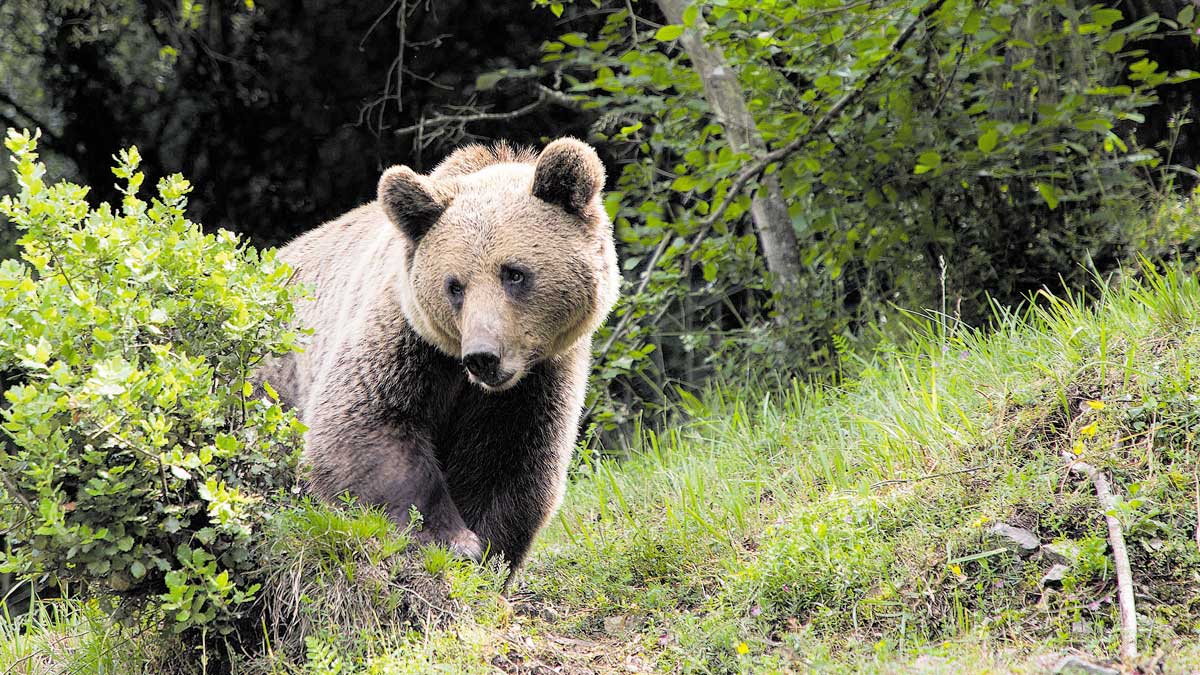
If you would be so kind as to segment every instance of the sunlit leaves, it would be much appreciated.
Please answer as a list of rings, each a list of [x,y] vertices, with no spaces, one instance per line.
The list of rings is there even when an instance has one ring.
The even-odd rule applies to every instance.
[[[927,151],[920,154],[917,160],[916,166],[914,168],[914,173],[920,175],[931,171],[935,171],[941,167],[942,161],[940,154],[934,151]]]
[[[1059,194],[1057,189],[1053,184],[1043,183],[1038,183],[1035,187],[1044,200],[1047,205],[1051,210],[1056,209],[1059,203]]]
[[[995,127],[982,133],[979,137],[977,144],[980,150],[985,153],[990,153],[995,149],[999,139],[999,132]]]
[[[939,302],[928,280],[939,273],[937,255],[952,257],[964,313],[987,318],[985,292],[1019,302],[1032,256],[1056,273],[1128,236],[1124,214],[1145,202],[1146,178],[1128,169],[1132,165],[1161,169],[1157,151],[1127,142],[1157,86],[1194,76],[1189,70],[1169,74],[1144,54],[1126,50],[1166,26],[1160,19],[1125,21],[1117,7],[1024,0],[983,3],[948,0],[897,50],[896,38],[911,25],[924,3],[757,2],[748,0],[690,2],[681,22],[631,34],[629,10],[618,2],[596,39],[604,48],[567,36],[546,56],[572,63],[573,89],[601,117],[593,132],[628,160],[616,182],[621,199],[605,202],[622,244],[630,287],[616,317],[633,327],[616,337],[604,331],[597,342],[605,359],[632,359],[619,381],[599,369],[601,383],[631,400],[661,377],[650,369],[671,365],[664,352],[703,353],[711,370],[766,347],[767,336],[788,335],[790,357],[810,371],[830,364],[829,336],[854,335],[861,327],[886,323],[895,306],[922,307]],[[675,44],[687,26],[723,54],[724,64],[706,64],[741,92],[768,147],[778,149],[806,133],[847,94],[866,88],[854,104],[837,110],[827,131],[803,144],[769,171],[787,200],[805,268],[804,292],[765,310],[761,257],[747,222],[751,194],[762,186],[758,176],[721,220],[700,227],[753,153],[733,153],[720,115],[711,110],[690,59]],[[642,345],[658,341],[660,361],[634,356]],[[1017,250],[1023,258],[1007,267],[996,259]],[[637,406],[613,403],[615,419]]]
[[[92,208],[81,185],[43,183],[45,167],[37,161],[35,135],[10,130],[7,141],[21,190],[0,200],[0,210],[21,232],[22,261],[0,262],[0,368],[9,383],[0,420],[7,443],[0,443],[0,470],[25,500],[0,499],[0,525],[9,546],[0,556],[0,568],[23,574],[50,574],[93,591],[131,594],[168,613],[178,630],[202,627],[220,632],[229,630],[255,594],[252,528],[265,517],[261,496],[291,484],[302,426],[270,390],[255,400],[249,378],[257,362],[298,348],[299,336],[290,328],[295,290],[286,286],[292,272],[271,253],[259,253],[226,231],[210,235],[183,216],[190,184],[178,175],[160,179],[155,196],[141,198],[140,153],[133,147],[114,158],[122,198],[119,210],[105,204]]]
[[[654,38],[661,42],[668,42],[676,40],[683,34],[684,26],[679,24],[661,26],[656,32]]]

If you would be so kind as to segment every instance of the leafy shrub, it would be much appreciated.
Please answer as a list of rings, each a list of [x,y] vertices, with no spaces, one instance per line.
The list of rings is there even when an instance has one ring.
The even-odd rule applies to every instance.
[[[143,181],[137,148],[122,152],[114,173],[124,181],[122,205],[89,207],[86,188],[68,183],[46,184],[34,136],[10,131],[5,144],[12,153],[19,193],[0,200],[0,209],[24,233],[18,241],[23,259],[0,262],[0,373],[7,373],[0,453],[0,530],[7,532],[8,550],[0,555],[0,571],[53,575],[63,582],[80,582],[91,595],[118,594],[122,609],[160,609],[176,630],[230,631],[258,589],[252,535],[267,516],[270,496],[294,482],[295,458],[303,427],[292,413],[284,410],[269,387],[258,397],[248,378],[259,361],[297,348],[288,268],[269,252],[259,253],[225,230],[209,236],[183,216],[190,184],[177,174],[159,181],[157,196],[146,202],[137,195]]]
[[[1132,250],[1139,256],[1151,261],[1179,261],[1189,268],[1193,268],[1200,253],[1200,185],[1184,199],[1164,201],[1151,217],[1145,227],[1140,229]],[[1127,261],[1130,267],[1136,269],[1141,266],[1137,257]]]
[[[685,25],[663,25],[650,4],[607,3],[612,10],[598,34],[568,33],[544,47],[546,62],[561,66],[565,82],[587,107],[603,111],[592,133],[626,161],[607,202],[634,287],[597,341],[601,358],[592,405],[597,423],[610,426],[628,421],[648,401],[662,401],[664,379],[699,385],[707,376],[739,377],[746,368],[829,374],[844,353],[889,333],[898,310],[937,308],[976,326],[991,319],[991,299],[1016,305],[1042,285],[1080,287],[1116,265],[1136,242],[1135,215],[1156,198],[1155,178],[1170,178],[1170,147],[1138,147],[1135,131],[1160,87],[1199,77],[1194,71],[1166,72],[1144,52],[1147,41],[1196,23],[1190,8],[1175,18],[1130,16],[1112,7],[1059,0],[888,2],[851,5],[723,0],[691,3],[683,16],[721,56],[720,68],[732,73],[765,144],[774,149],[800,143],[770,171],[779,181],[800,249],[797,282],[787,295],[774,293],[749,217],[749,196],[744,194],[714,223],[707,219],[752,157],[733,151],[726,123],[709,105],[697,67],[684,48]],[[917,32],[900,46],[898,36],[911,25]],[[826,133],[807,135],[828,115]],[[917,8],[937,9],[918,22]],[[629,14],[647,12],[650,22]]]

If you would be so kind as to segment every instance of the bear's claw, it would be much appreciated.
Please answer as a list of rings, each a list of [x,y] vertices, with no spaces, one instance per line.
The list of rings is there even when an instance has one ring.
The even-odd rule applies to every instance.
[[[447,542],[450,549],[453,553],[461,557],[472,560],[477,563],[482,562],[485,548],[480,538],[473,532],[469,530],[465,530],[454,536]]]

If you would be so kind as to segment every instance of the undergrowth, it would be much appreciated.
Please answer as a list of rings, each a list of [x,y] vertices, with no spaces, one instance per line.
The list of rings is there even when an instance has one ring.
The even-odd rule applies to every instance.
[[[241,672],[305,673],[776,672],[1047,672],[1064,653],[1103,662],[1115,656],[1118,644],[1114,573],[1103,518],[1091,485],[1067,471],[1067,462],[1082,459],[1109,472],[1120,499],[1116,511],[1130,545],[1144,667],[1186,673],[1200,666],[1200,545],[1197,541],[1197,433],[1200,429],[1200,283],[1190,274],[1147,267],[1090,297],[1041,295],[1023,312],[999,311],[990,331],[965,330],[936,317],[917,323],[911,341],[885,347],[859,365],[861,376],[839,387],[802,383],[716,386],[686,400],[687,420],[658,432],[644,428],[628,462],[583,460],[577,468],[563,509],[506,595],[499,594],[503,571],[456,562],[436,550],[407,553],[405,535],[372,513],[302,504],[274,519],[263,536],[271,562],[263,598],[275,598],[288,636],[265,624],[263,653],[240,662]],[[110,645],[110,660],[161,658],[126,628],[112,629],[87,606],[58,601],[21,620],[3,624],[0,671],[25,658],[14,672],[92,672],[98,645]],[[1041,548],[1024,556],[991,529],[1002,523],[1034,536]]]

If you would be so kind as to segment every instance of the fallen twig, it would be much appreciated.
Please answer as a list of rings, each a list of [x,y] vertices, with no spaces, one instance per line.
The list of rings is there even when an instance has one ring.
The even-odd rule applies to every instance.
[[[937,478],[950,476],[959,474],[970,473],[987,468],[990,464],[984,464],[976,466],[945,472],[930,474],[907,479],[890,479],[877,482],[871,485],[870,490],[889,485],[911,483]]]
[[[1115,514],[1116,501],[1107,476],[1104,471],[1084,462],[1078,461],[1070,454],[1064,453],[1070,471],[1087,476],[1093,484],[1100,505],[1104,512],[1108,531],[1108,538],[1114,561],[1117,579],[1121,645],[1120,652],[1122,661],[1128,666],[1137,656],[1137,624],[1132,577],[1127,548],[1121,525]]]
[[[1198,548],[1200,548],[1200,475],[1197,475],[1195,479],[1195,500],[1197,512],[1196,522],[1196,526],[1194,534],[1194,538]]]

